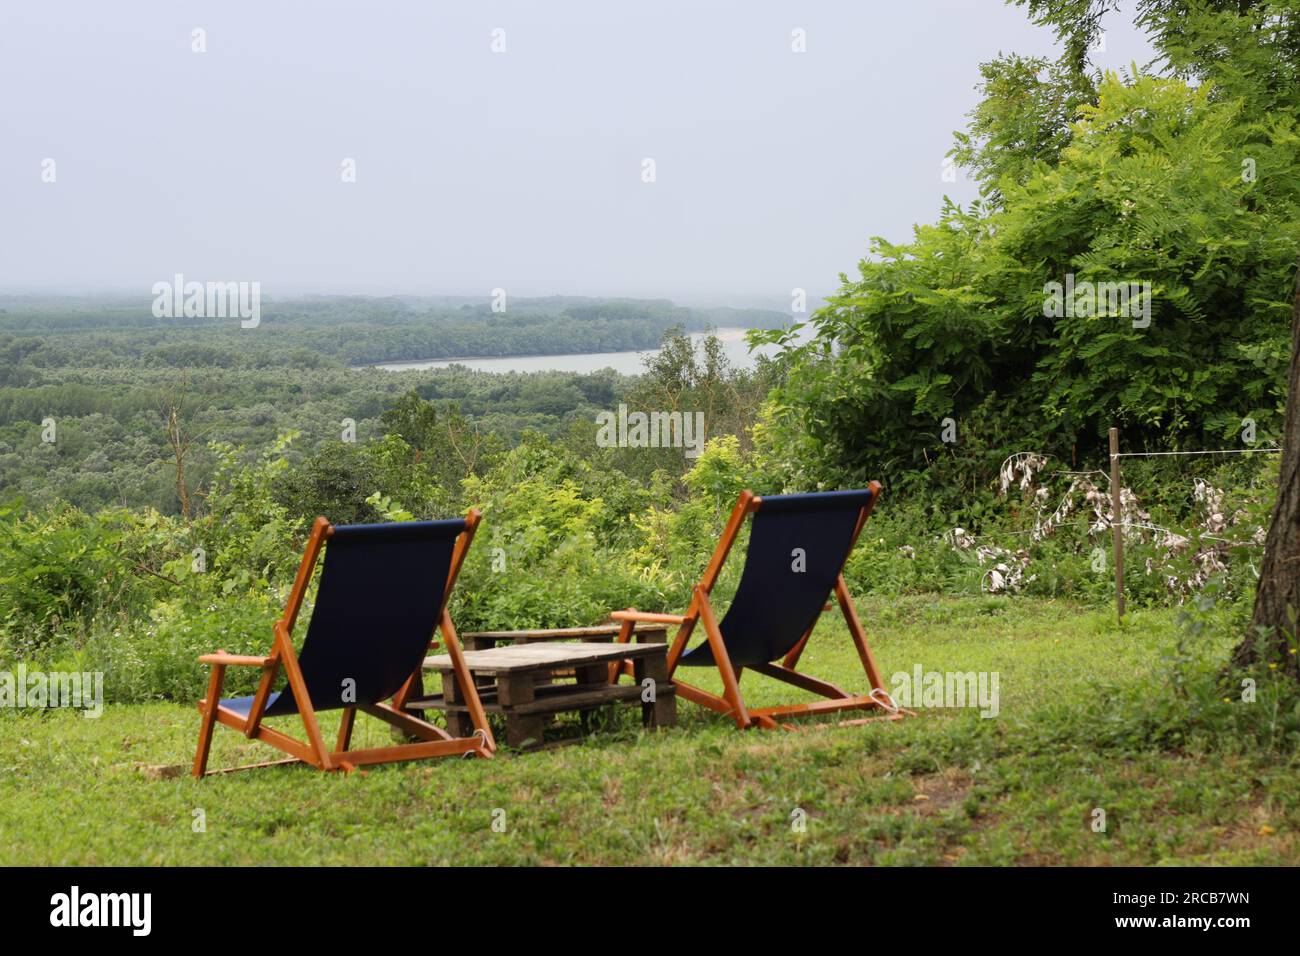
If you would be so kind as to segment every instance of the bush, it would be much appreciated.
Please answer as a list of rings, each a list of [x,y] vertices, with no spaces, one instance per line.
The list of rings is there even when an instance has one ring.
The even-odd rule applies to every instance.
[[[1291,176],[1244,178],[1241,158],[1265,153],[1273,170],[1300,166],[1300,142],[1294,117],[1283,113],[1261,118],[1207,84],[1195,89],[1178,80],[1139,76],[1124,81],[1111,73],[1099,83],[1095,106],[1079,106],[1067,144],[1053,163],[1034,163],[1021,182],[1009,176],[996,183],[999,200],[944,207],[938,224],[918,226],[911,242],[894,245],[881,239],[818,317],[814,337],[785,351],[786,380],[770,396],[765,451],[792,473],[819,482],[855,484],[885,474],[895,487],[969,490],[992,478],[997,464],[983,450],[1006,454],[1019,445],[1060,457],[1102,461],[1107,427],[1122,426],[1127,447],[1214,447],[1249,415],[1264,435],[1278,430],[1290,339],[1289,302],[1300,232],[1300,203]],[[1086,308],[1045,315],[1046,288],[1069,274],[1083,282],[1150,283],[1150,324],[1136,329],[1128,315],[1095,314]],[[956,422],[956,443],[940,440],[945,418]]]

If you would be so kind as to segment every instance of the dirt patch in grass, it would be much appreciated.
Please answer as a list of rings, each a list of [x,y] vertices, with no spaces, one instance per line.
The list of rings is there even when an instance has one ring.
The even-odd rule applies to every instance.
[[[923,815],[936,815],[962,805],[973,789],[974,783],[969,773],[957,768],[950,768],[940,773],[913,777],[912,781],[915,789],[912,810]]]

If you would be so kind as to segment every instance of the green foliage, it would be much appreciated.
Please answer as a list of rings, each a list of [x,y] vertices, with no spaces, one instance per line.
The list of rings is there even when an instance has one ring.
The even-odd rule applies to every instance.
[[[152,606],[147,613],[110,631],[98,632],[83,652],[83,660],[94,669],[105,671],[105,696],[112,701],[138,701],[164,699],[190,703],[204,695],[207,668],[195,665],[199,656],[219,649],[236,654],[265,655],[273,636],[272,625],[282,612],[284,592],[251,588],[235,595],[207,595],[196,589],[177,594]],[[231,668],[226,674],[225,691],[230,697],[255,692],[259,672],[251,668]]]
[[[1300,688],[1273,665],[1247,670],[1225,667],[1220,652],[1235,643],[1250,623],[1248,602],[1223,602],[1224,583],[1215,580],[1177,614],[1177,639],[1165,656],[1165,669],[1157,686],[1118,712],[1105,717],[1099,746],[1128,749],[1154,748],[1237,755],[1256,753],[1294,754],[1300,745]],[[1092,708],[1082,716],[1100,717],[1100,708]]]
[[[767,439],[790,470],[816,481],[857,482],[881,473],[906,487],[970,441],[1003,451],[1010,445],[1096,460],[1107,426],[1121,424],[1128,448],[1211,443],[1249,414],[1264,433],[1277,429],[1289,339],[1289,293],[1300,236],[1300,194],[1289,172],[1300,166],[1300,138],[1294,117],[1248,115],[1238,101],[1214,99],[1209,88],[1191,89],[1178,80],[1107,75],[1099,85],[1097,106],[1082,106],[1069,143],[1055,165],[1038,164],[1023,183],[1004,175],[1001,206],[946,207],[938,224],[917,227],[914,242],[899,247],[876,239],[873,253],[820,314],[816,337],[786,354],[788,378],[773,394]],[[1045,315],[1047,285],[1073,273],[1080,282],[1151,283],[1151,326],[1135,328],[1127,315]],[[940,440],[941,420],[950,417],[958,424],[957,450],[951,453]],[[1254,156],[1259,176],[1253,183],[1243,176],[1243,161]]]
[[[1011,53],[980,65],[982,100],[972,113],[969,130],[956,132],[952,156],[957,163],[970,169],[982,186],[986,197],[999,201],[1001,180],[1024,183],[1039,163],[1054,164],[1071,140],[1072,125],[1082,105],[1096,101],[1096,86],[1082,74],[1039,58],[1026,58]]]
[[[208,562],[217,577],[222,579],[221,592],[227,595],[251,587],[265,587],[278,577],[287,574],[291,579],[294,569],[286,566],[295,536],[304,534],[314,515],[300,511],[291,512],[276,498],[280,485],[288,483],[290,467],[284,453],[294,439],[294,433],[288,433],[259,455],[251,457],[227,444],[216,444],[217,465],[207,502],[209,511],[195,526],[195,537],[208,552]]]
[[[762,401],[774,379],[772,366],[761,361],[754,370],[734,368],[726,357],[721,340],[711,333],[697,342],[679,327],[664,334],[659,350],[645,358],[645,372],[631,381],[621,395],[613,396],[601,410],[614,412],[619,404],[626,404],[630,413],[678,412],[695,416],[703,423],[703,438],[734,437],[741,449],[749,450],[751,432],[756,425]],[[596,448],[593,439],[597,428],[589,421],[575,422],[568,440],[574,452],[598,462],[600,467],[619,471],[650,484],[677,477],[693,467],[692,453],[700,449],[683,447],[637,448]]]
[[[1126,447],[1216,447],[1250,416],[1263,434],[1277,431],[1289,347],[1289,296],[1300,239],[1300,128],[1300,21],[1293,3],[1139,0],[1136,23],[1150,34],[1167,76],[1102,74],[1091,68],[1090,50],[1116,6],[1111,0],[1021,0],[1034,20],[1055,30],[1064,47],[1058,64],[1008,54],[982,66],[982,100],[952,152],[980,181],[984,198],[964,209],[946,202],[936,224],[917,226],[911,243],[874,240],[871,254],[818,316],[815,338],[801,346],[788,345],[781,361],[783,379],[767,402],[768,420],[758,435],[761,455],[796,484],[853,483],[884,474],[898,490],[970,489],[988,481],[996,454],[1031,448],[1068,460],[1098,460],[1107,427],[1122,425]],[[1086,307],[1069,316],[1047,306],[1048,283],[1064,283],[1068,274],[1082,283],[1150,284],[1150,327],[1134,327],[1129,317]],[[950,417],[958,424],[957,450],[940,443],[941,422]]]
[[[472,476],[464,481],[464,498],[483,510],[484,530],[465,565],[454,608],[462,629],[509,629],[513,627],[555,627],[597,623],[615,609],[631,605],[664,606],[664,582],[628,561],[624,548],[636,534],[631,515],[649,504],[654,494],[621,475],[596,472],[590,465],[537,435],[505,454],[484,477]],[[612,510],[605,496],[620,503]]]
[[[0,505],[0,649],[21,656],[37,652],[61,636],[82,634],[96,619],[121,617],[144,609],[158,592],[158,578],[149,574],[176,545],[175,529],[156,513],[113,510],[91,516],[67,507],[40,516],[26,512],[21,501]]]

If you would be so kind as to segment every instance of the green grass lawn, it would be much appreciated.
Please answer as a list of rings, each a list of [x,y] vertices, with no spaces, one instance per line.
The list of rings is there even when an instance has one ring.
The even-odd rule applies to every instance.
[[[109,705],[99,720],[56,711],[0,718],[0,864],[679,864],[1031,864],[1300,863],[1300,798],[1295,757],[1197,747],[1115,746],[1106,717],[1145,695],[1167,693],[1165,656],[1175,637],[1174,611],[1135,612],[1121,631],[1108,613],[1048,601],[926,597],[862,602],[864,621],[886,678],[920,664],[927,670],[999,672],[1000,714],[988,720],[969,710],[922,710],[915,720],[855,727],[815,726],[804,732],[738,731],[725,719],[681,700],[677,729],[644,734],[630,710],[610,718],[603,732],[581,744],[535,753],[390,765],[345,776],[289,766],[193,780],[187,776],[199,718],[192,705]],[[857,690],[864,682],[842,623],[828,614],[805,654],[804,669]],[[277,753],[218,727],[212,767],[277,757]],[[791,700],[792,689],[747,673],[743,687],[754,705]],[[362,717],[353,746],[387,743],[387,727]],[[1097,807],[1106,811],[1105,833],[1092,828]],[[181,776],[158,776],[157,766],[180,766]],[[327,740],[338,718],[325,715]],[[294,720],[273,724],[297,733]],[[791,824],[806,813],[803,831]]]

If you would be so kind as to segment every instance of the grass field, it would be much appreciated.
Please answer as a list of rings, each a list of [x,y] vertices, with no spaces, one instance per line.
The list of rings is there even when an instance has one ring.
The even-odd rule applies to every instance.
[[[737,731],[722,718],[682,701],[676,730],[644,734],[630,711],[612,718],[602,733],[579,745],[485,761],[456,759],[382,767],[346,776],[292,766],[193,780],[186,775],[199,719],[192,705],[108,706],[100,720],[54,711],[0,718],[0,864],[764,864],[1033,864],[1300,863],[1300,794],[1295,756],[1187,742],[1177,748],[1125,738],[1124,710],[1143,698],[1164,693],[1176,611],[1135,612],[1121,631],[1110,614],[1047,601],[927,597],[863,602],[861,609],[883,671],[997,671],[1000,714],[983,720],[976,710],[922,710],[916,720],[848,728],[818,726],[801,733]],[[804,656],[809,671],[858,689],[862,676],[842,625],[828,614]],[[212,766],[274,758],[274,752],[218,727]],[[790,689],[750,674],[743,683],[751,703],[787,701]],[[387,742],[387,727],[362,717],[354,746]],[[1105,833],[1092,828],[1097,808],[1105,810]],[[184,768],[180,776],[159,776],[157,766]],[[327,740],[337,720],[325,717]],[[274,722],[297,733],[293,720]]]

